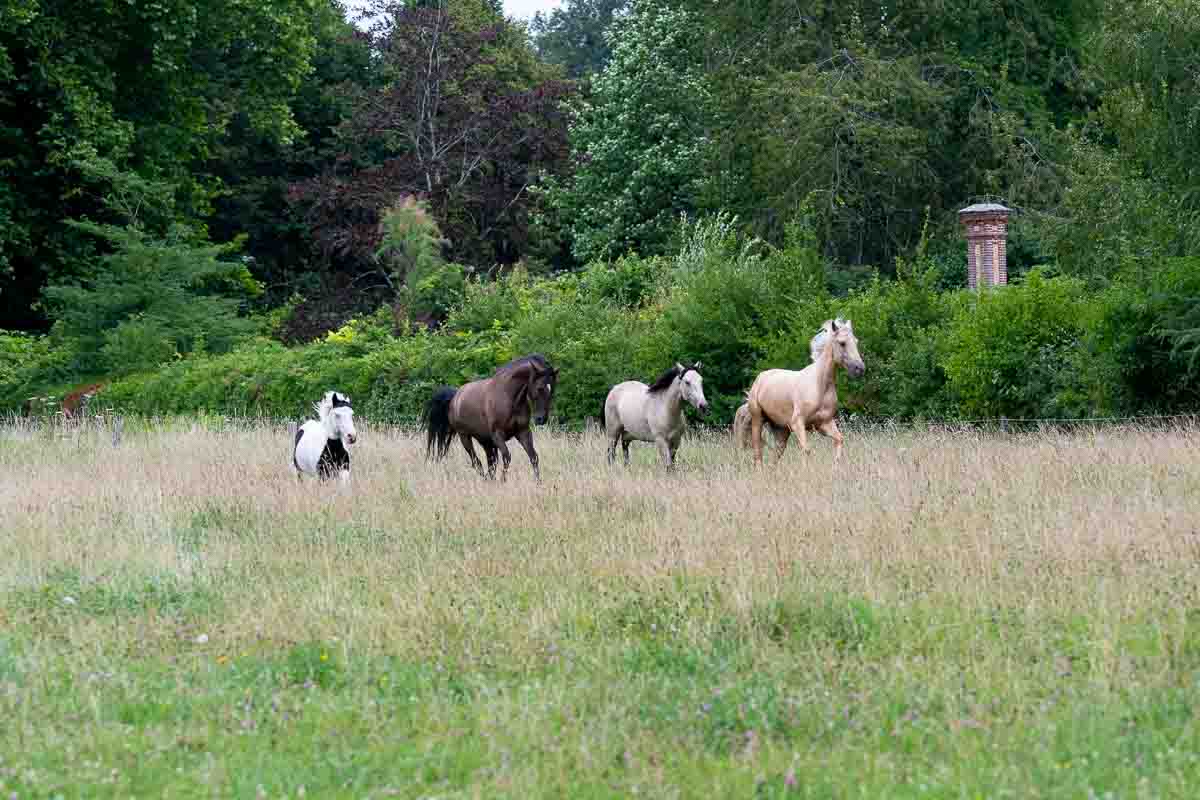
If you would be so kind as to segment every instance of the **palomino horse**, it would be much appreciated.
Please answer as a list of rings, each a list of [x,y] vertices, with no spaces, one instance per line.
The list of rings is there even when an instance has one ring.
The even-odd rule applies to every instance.
[[[611,465],[615,460],[617,441],[622,442],[625,464],[629,465],[629,444],[635,440],[656,443],[664,464],[672,468],[685,425],[683,402],[686,401],[702,413],[707,413],[708,406],[703,391],[699,361],[692,366],[685,367],[678,363],[666,371],[650,386],[638,381],[627,381],[614,386],[607,395],[604,407],[606,433],[609,441],[608,460]]]
[[[843,438],[836,424],[837,400],[835,373],[838,364],[856,378],[865,373],[865,367],[849,320],[827,320],[810,343],[811,364],[800,371],[773,369],[760,373],[747,394],[751,438],[757,463],[762,464],[762,426],[768,420],[774,429],[778,457],[782,456],[791,433],[795,433],[803,450],[808,451],[806,430],[816,430],[833,439],[835,465],[842,454]]]
[[[336,391],[329,391],[314,406],[318,419],[305,422],[296,433],[293,455],[293,464],[298,479],[304,474],[316,475],[323,480],[337,474],[343,482],[350,477],[350,457],[346,445],[352,445],[357,438],[353,420],[353,411],[348,397]]]
[[[536,478],[540,481],[538,456],[534,448],[530,421],[543,425],[549,416],[558,373],[542,355],[534,354],[516,359],[498,368],[490,378],[473,381],[457,389],[444,386],[435,392],[426,409],[427,457],[443,458],[454,435],[458,434],[474,466],[483,475],[483,468],[473,446],[473,438],[478,440],[487,458],[487,477],[494,477],[498,451],[503,461],[502,481],[506,478],[511,458],[506,442],[515,437],[527,453]]]

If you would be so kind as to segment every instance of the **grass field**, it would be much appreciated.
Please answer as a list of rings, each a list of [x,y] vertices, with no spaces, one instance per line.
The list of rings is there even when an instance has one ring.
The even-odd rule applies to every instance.
[[[1200,784],[1200,431],[1113,430],[1092,434],[999,437],[902,432],[849,435],[844,462],[835,474],[827,440],[758,471],[719,438],[685,442],[678,474],[664,477],[643,445],[632,471],[607,469],[601,439],[537,436],[545,483],[537,486],[519,449],[507,485],[479,481],[456,445],[445,465],[426,466],[415,436],[360,426],[352,489],[298,483],[288,472],[290,436],[281,426],[236,426],[218,430],[178,425],[128,431],[117,448],[104,430],[63,437],[10,429],[0,434],[0,799],[36,797],[984,797],[1194,797]]]

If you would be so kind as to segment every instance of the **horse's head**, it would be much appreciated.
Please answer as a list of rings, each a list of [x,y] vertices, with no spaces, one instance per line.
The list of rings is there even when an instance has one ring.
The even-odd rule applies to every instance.
[[[681,386],[682,397],[702,414],[708,414],[708,405],[703,390],[703,379],[699,371],[702,362],[697,361],[689,368],[677,363],[676,366]]]
[[[861,377],[865,372],[865,365],[860,354],[850,320],[832,319],[827,320],[811,341],[810,345],[812,361],[817,361],[830,347],[833,362],[842,366],[854,377]]]
[[[535,365],[529,384],[529,396],[533,412],[533,416],[535,424],[544,424],[548,421],[558,376],[558,370],[548,365],[543,368]]]
[[[833,355],[834,361],[842,366],[854,377],[861,377],[865,372],[865,364],[859,352],[857,339],[854,335],[850,320],[835,319],[829,322],[832,339]]]
[[[328,393],[319,406],[319,411],[325,424],[330,437],[340,439],[344,445],[351,445],[355,443],[357,438],[353,417],[353,410],[348,397],[335,391]]]

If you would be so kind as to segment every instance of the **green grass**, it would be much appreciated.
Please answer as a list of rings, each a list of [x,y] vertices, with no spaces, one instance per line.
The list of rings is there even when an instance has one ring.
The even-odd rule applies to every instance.
[[[534,485],[521,454],[506,485],[474,479],[458,451],[442,466],[424,465],[417,440],[393,431],[363,431],[352,490],[298,483],[287,472],[286,430],[262,426],[222,432],[146,427],[113,449],[103,433],[59,440],[0,438],[0,524],[8,557],[0,563],[0,797],[679,797],[812,798],[1191,797],[1200,781],[1200,645],[1197,435],[1189,430],[1001,439],[903,434],[848,437],[846,461],[834,475],[826,442],[759,472],[721,439],[688,442],[680,475],[662,476],[644,451],[631,472],[604,468],[602,443],[539,437],[545,484]]]

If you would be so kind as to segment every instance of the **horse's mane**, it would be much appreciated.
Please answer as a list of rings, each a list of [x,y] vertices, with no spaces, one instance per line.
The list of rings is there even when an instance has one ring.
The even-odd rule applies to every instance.
[[[314,404],[314,409],[319,420],[325,420],[328,415],[333,408],[350,405],[350,397],[334,390],[325,393],[321,400]]]
[[[810,355],[813,362],[817,361],[825,349],[832,337],[832,326],[835,321],[839,328],[844,327],[852,330],[851,324],[849,320],[845,320],[839,317],[835,320],[826,320],[819,331],[810,341]]]
[[[657,393],[665,390],[669,388],[677,377],[687,371],[685,367],[682,373],[678,367],[673,365],[658,377],[648,388],[648,393]]]
[[[550,367],[549,363],[543,355],[536,353],[529,355],[518,357],[497,368],[494,373],[494,376],[499,376],[503,374],[508,374],[527,364],[534,366],[537,370],[542,371],[549,369]]]

